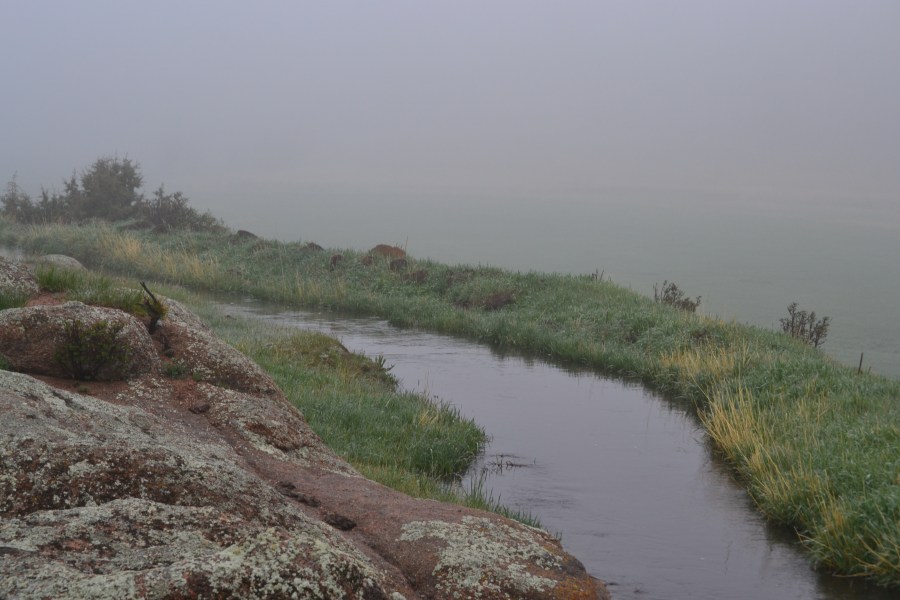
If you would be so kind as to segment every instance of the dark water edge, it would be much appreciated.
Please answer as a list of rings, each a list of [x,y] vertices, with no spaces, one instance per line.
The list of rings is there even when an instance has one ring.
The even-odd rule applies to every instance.
[[[857,580],[833,577],[813,570],[793,532],[767,524],[727,466],[717,457],[690,406],[655,396],[637,385],[599,377],[595,373],[561,367],[530,357],[497,352],[469,341],[412,330],[400,330],[379,319],[295,311],[255,301],[232,301],[220,305],[229,314],[253,317],[284,326],[318,330],[339,338],[349,349],[372,356],[383,355],[404,387],[452,404],[485,428],[492,440],[470,473],[464,486],[477,477],[506,505],[538,516],[546,529],[559,534],[566,549],[581,560],[592,574],[609,582],[614,599],[759,599],[888,600],[896,595]]]

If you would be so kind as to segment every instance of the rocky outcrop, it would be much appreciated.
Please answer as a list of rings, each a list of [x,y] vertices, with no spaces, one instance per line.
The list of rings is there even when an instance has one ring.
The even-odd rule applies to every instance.
[[[432,501],[417,500],[365,479],[327,448],[261,369],[219,340],[185,307],[169,300],[169,315],[151,341],[167,360],[184,360],[194,371],[207,374],[206,380],[166,378],[157,367],[115,382],[91,382],[89,392],[69,380],[0,370],[0,598],[346,598],[397,600],[419,598],[603,598],[606,590],[550,535],[490,513]],[[23,322],[21,313],[2,311],[0,322]],[[84,313],[99,309],[69,304],[59,307]]]

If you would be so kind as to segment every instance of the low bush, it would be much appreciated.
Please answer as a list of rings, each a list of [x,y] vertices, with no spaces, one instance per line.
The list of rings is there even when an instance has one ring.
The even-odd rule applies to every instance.
[[[78,320],[73,320],[65,325],[63,341],[55,352],[54,359],[74,380],[96,380],[105,367],[114,365],[126,368],[131,362],[130,347],[119,342],[118,337],[124,325],[120,323],[112,323],[104,321],[97,321],[89,326]]]
[[[699,306],[701,301],[701,296],[698,296],[693,300],[685,295],[685,294],[675,283],[664,280],[661,289],[654,283],[654,301],[662,304],[669,305],[684,311],[694,313]]]
[[[825,341],[830,324],[830,317],[823,317],[818,320],[815,311],[809,312],[798,309],[798,303],[794,302],[788,306],[788,316],[779,320],[783,331],[793,338],[799,339],[808,344],[817,348]]]

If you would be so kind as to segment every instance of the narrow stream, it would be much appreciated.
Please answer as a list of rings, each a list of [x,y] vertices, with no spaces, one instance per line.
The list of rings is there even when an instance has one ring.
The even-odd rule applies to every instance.
[[[600,377],[590,372],[574,372],[533,359],[500,355],[481,345],[464,340],[412,330],[400,330],[379,319],[293,311],[249,300],[221,305],[227,314],[251,316],[282,325],[322,331],[340,339],[347,348],[370,356],[383,355],[403,386],[453,404],[487,430],[492,442],[468,477],[485,473],[485,486],[506,505],[538,515],[545,528],[560,535],[567,550],[579,558],[591,573],[607,581],[615,600],[777,599],[889,600],[893,594],[856,582],[813,572],[792,534],[767,525],[728,470],[709,449],[703,429],[686,407],[660,398],[638,386]]]

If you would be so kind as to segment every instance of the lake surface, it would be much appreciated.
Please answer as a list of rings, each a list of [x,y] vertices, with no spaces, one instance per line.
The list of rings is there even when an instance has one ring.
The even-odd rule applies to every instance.
[[[864,352],[864,367],[900,379],[900,198],[876,199],[652,190],[552,191],[541,193],[533,190],[487,193],[465,190],[380,191],[366,190],[306,189],[290,187],[259,191],[252,205],[223,198],[224,217],[231,225],[286,240],[311,240],[330,247],[365,250],[379,243],[400,244],[416,258],[429,258],[446,263],[488,264],[516,270],[573,273],[603,272],[615,282],[650,296],[655,282],[674,281],[691,297],[702,295],[700,312],[776,330],[791,301],[833,320],[823,351],[854,367]]]
[[[592,574],[609,582],[614,599],[721,600],[797,599],[888,600],[893,594],[813,572],[791,533],[768,526],[728,470],[710,451],[703,429],[688,407],[650,394],[641,387],[562,368],[526,357],[501,355],[473,342],[411,330],[400,330],[376,318],[340,318],[333,315],[293,311],[249,300],[221,305],[228,314],[251,316],[287,326],[319,330],[339,338],[349,349],[372,356],[383,355],[403,386],[453,404],[487,430],[492,442],[468,477],[486,476],[485,485],[506,505],[537,515],[547,530],[559,533],[567,550],[579,558]]]

